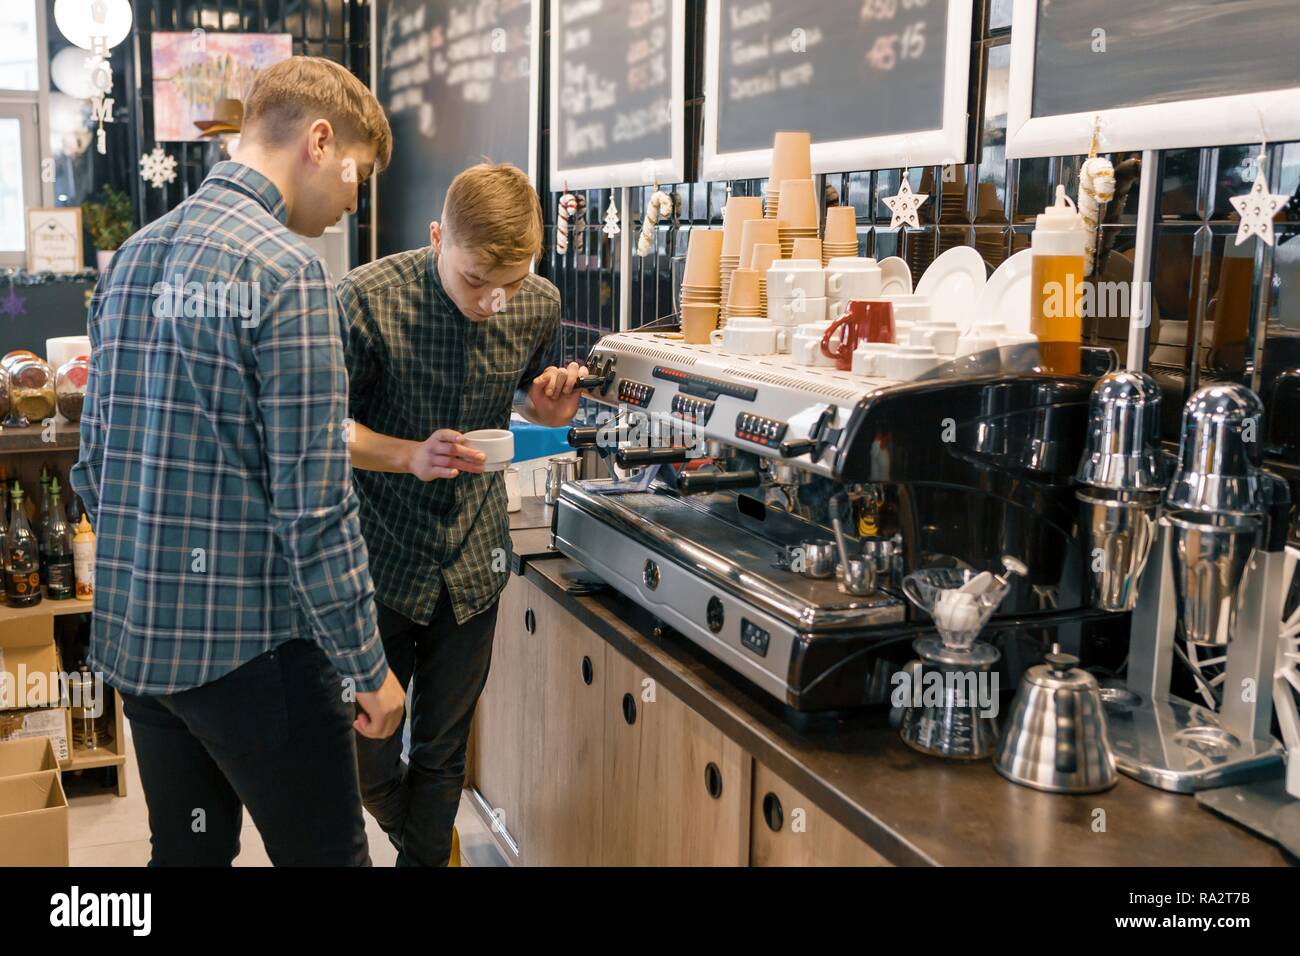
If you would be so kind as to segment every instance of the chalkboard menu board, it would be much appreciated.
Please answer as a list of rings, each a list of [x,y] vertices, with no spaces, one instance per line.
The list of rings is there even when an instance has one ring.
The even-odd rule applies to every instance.
[[[821,2],[783,2],[779,0],[714,0],[708,10],[704,171],[706,178],[740,178],[766,175],[774,131],[803,129],[812,133],[814,172],[958,162],[965,156],[968,77],[972,19],[971,0],[825,0]]]
[[[550,52],[551,181],[554,188],[597,188],[680,181],[684,175],[684,119],[685,0],[552,0]]]
[[[375,91],[388,113],[394,136],[393,164],[378,177],[376,220],[377,254],[382,255],[429,244],[429,222],[440,217],[447,189],[458,171],[485,160],[514,163],[535,177],[537,47],[540,23],[539,0],[379,0],[375,7],[376,49]]]
[[[1182,0],[1173,6],[1166,0],[1090,0],[1086,4],[1059,0],[1016,0],[1013,21],[1009,114],[1009,154],[1017,156],[1086,152],[1094,118],[1101,116],[1101,147],[1108,151],[1284,140],[1300,137],[1300,7],[1295,0]]]

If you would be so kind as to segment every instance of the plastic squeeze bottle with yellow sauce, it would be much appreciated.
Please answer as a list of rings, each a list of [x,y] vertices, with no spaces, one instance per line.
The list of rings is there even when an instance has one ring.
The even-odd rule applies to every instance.
[[[1067,198],[1064,185],[1057,185],[1055,204],[1038,216],[1031,240],[1032,256],[1031,330],[1039,339],[1040,363],[1044,371],[1077,375],[1080,371],[1080,347],[1082,340],[1081,298],[1083,289],[1086,228],[1073,203]]]

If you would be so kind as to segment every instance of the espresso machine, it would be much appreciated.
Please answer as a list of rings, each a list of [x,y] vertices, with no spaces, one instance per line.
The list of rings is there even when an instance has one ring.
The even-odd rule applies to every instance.
[[[1122,557],[1122,562],[1097,574],[1113,578],[1093,592],[1099,602],[1133,603],[1127,684],[1104,689],[1114,756],[1121,772],[1160,789],[1189,793],[1281,776],[1283,748],[1271,735],[1272,705],[1282,607],[1286,525],[1290,504],[1287,483],[1260,467],[1260,443],[1254,432],[1262,427],[1263,404],[1246,386],[1213,384],[1195,392],[1185,405],[1177,466],[1156,508],[1148,496],[1160,481],[1151,443],[1158,417],[1139,373],[1128,373],[1129,389],[1115,389],[1094,418],[1090,441],[1091,467],[1086,460],[1079,478],[1110,492],[1126,516],[1108,520],[1095,511],[1096,494],[1080,494],[1094,540],[1105,541],[1107,533],[1122,525],[1129,530],[1126,544],[1099,550]],[[1170,693],[1173,660],[1180,657],[1196,681],[1207,681],[1179,642],[1219,652],[1223,666],[1219,692],[1218,709],[1185,700]],[[1120,421],[1126,424],[1103,435],[1100,426]],[[1152,530],[1149,560],[1140,554]],[[1116,478],[1106,489],[1105,475]]]
[[[888,651],[909,652],[913,641],[934,631],[929,617],[912,609],[900,589],[904,575],[917,569],[940,567],[1001,573],[1007,555],[1024,565],[1025,575],[1012,577],[989,628],[1033,627],[1076,649],[1084,621],[1106,616],[1089,605],[1075,511],[1073,475],[1083,449],[1092,377],[988,370],[989,364],[943,367],[913,382],[858,378],[837,370],[793,365],[786,356],[734,356],[650,333],[616,333],[600,339],[586,363],[593,375],[582,383],[587,397],[619,411],[611,420],[572,430],[572,445],[605,453],[626,477],[563,484],[552,517],[554,546],[786,707],[797,712],[839,712],[889,700],[889,677],[901,666]]]

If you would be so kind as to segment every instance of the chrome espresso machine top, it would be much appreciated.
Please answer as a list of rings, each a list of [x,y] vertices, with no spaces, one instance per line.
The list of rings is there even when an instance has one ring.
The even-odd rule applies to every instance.
[[[621,592],[787,706],[803,712],[849,709],[888,699],[890,669],[878,651],[907,644],[931,624],[909,609],[898,588],[902,574],[920,567],[943,566],[1000,569],[1007,554],[1029,567],[1000,606],[1002,620],[1066,629],[1088,610],[1072,480],[1084,446],[1092,378],[989,370],[988,355],[936,370],[930,378],[906,383],[859,379],[832,369],[794,366],[784,356],[738,357],[646,333],[619,333],[602,338],[588,360],[587,396],[620,411],[604,424],[573,429],[571,443],[610,455],[632,478],[569,482],[561,488],[553,516],[554,544]],[[827,577],[824,568],[833,549],[840,551],[842,576]]]

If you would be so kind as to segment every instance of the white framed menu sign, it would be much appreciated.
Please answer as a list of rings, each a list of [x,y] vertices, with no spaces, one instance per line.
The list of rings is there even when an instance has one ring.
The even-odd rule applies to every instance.
[[[679,182],[685,177],[685,0],[552,0],[550,23],[550,187],[555,190],[623,187]]]
[[[1007,152],[1009,158],[1082,153],[1088,150],[1094,119],[1100,117],[1100,148],[1105,152],[1283,141],[1300,138],[1300,17],[1295,0],[1184,0],[1173,6],[1165,0],[1014,0],[1012,27]]]
[[[821,3],[771,0],[709,0],[706,25],[703,177],[709,180],[755,178],[768,175],[774,133],[781,130],[809,131],[812,141],[812,171],[817,173],[965,162],[967,145],[969,71],[973,17],[971,0],[825,0]]]
[[[84,269],[81,207],[60,207],[56,208],[32,208],[27,211],[27,266],[29,272],[78,273]]]

